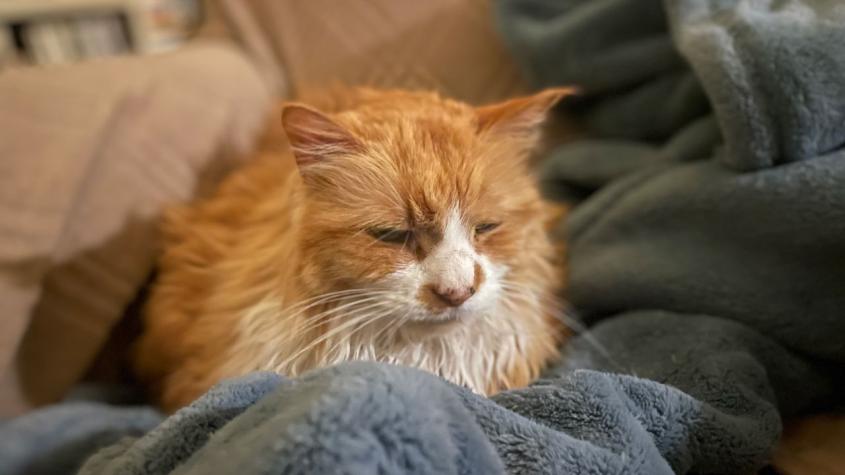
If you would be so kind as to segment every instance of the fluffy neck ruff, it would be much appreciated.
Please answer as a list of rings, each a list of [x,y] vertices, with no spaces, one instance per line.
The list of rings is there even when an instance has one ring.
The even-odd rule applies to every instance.
[[[381,304],[378,296],[356,295],[353,290],[346,293],[352,297],[340,295],[330,304],[320,304],[320,299],[306,300],[287,307],[281,298],[269,296],[246,311],[238,330],[238,338],[229,355],[227,373],[238,374],[252,370],[269,370],[293,377],[312,369],[351,360],[377,361],[417,367],[469,388],[475,392],[489,395],[501,390],[525,385],[537,377],[544,363],[556,354],[560,331],[544,304],[551,297],[542,290],[522,286],[518,292],[511,292],[489,313],[470,317],[467,321],[448,323],[449,328],[418,329],[413,336],[389,319],[373,318]],[[428,331],[428,335],[421,337],[419,331]]]

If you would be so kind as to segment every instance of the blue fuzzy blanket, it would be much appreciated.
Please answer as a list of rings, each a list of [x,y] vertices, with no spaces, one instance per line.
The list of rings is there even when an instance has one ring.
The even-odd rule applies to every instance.
[[[845,52],[845,4],[834,0],[504,0],[497,2],[499,27],[536,85],[579,84],[585,94],[569,105],[597,138],[556,149],[544,167],[543,186],[548,195],[581,200],[566,228],[570,247],[570,300],[592,326],[591,332],[573,341],[564,360],[533,386],[485,399],[415,369],[357,362],[317,371],[293,381],[263,372],[225,383],[168,419],[149,408],[121,408],[95,403],[64,403],[0,425],[0,474],[69,473],[80,467],[85,474],[445,473],[712,474],[752,473],[764,464],[779,436],[783,418],[822,407],[837,398],[845,356]]]

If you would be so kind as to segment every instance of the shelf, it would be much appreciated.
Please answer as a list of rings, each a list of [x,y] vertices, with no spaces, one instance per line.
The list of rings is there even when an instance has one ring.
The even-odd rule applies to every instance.
[[[0,22],[28,21],[47,16],[73,16],[103,12],[119,11],[136,13],[141,7],[137,0],[0,0]]]

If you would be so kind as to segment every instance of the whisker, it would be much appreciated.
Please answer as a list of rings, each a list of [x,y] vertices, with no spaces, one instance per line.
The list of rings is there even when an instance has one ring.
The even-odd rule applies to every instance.
[[[334,345],[325,350],[324,354],[329,355],[334,354],[343,345],[349,343],[351,344],[358,336],[362,332],[379,321],[392,315],[393,308],[379,313],[372,312],[367,315],[367,321],[362,325],[355,328],[341,340],[336,341]],[[355,347],[355,357],[351,359],[360,359],[360,352],[363,346],[359,345]],[[351,348],[348,348],[346,358],[341,359],[349,359],[354,355],[348,354]]]
[[[529,285],[503,280],[502,285],[505,293],[528,302],[533,301],[525,294],[527,293],[534,298],[536,303],[540,305],[549,305],[553,311],[550,314],[572,330],[591,346],[597,350],[609,362],[620,371],[627,372],[626,367],[616,360],[605,346],[595,338],[590,330],[586,325],[575,318],[566,310],[569,306],[562,301],[549,295],[545,295]]]
[[[314,342],[309,346],[312,348],[325,341],[329,341],[334,337],[345,331],[349,327],[353,328],[342,338],[337,340],[330,346],[323,350],[324,357],[342,360],[349,360],[354,355],[350,352],[355,348],[355,354],[359,360],[362,347],[353,345],[354,340],[358,337],[358,335],[372,325],[392,314],[392,309],[379,313],[371,312],[363,315],[354,322],[345,326],[347,328],[339,328]],[[346,349],[345,354],[339,352],[345,345]]]
[[[311,350],[320,344],[351,327],[357,325],[371,317],[369,314],[363,314],[350,318],[350,320],[339,326],[334,328],[302,348],[294,354],[285,359],[282,363],[283,366],[287,366],[305,353]]]
[[[331,292],[314,298],[307,299],[292,306],[285,310],[281,317],[288,319],[293,319],[310,309],[320,305],[326,305],[336,301],[339,301],[356,296],[373,297],[381,295],[391,295],[390,291],[374,291],[366,289],[353,289],[346,291]],[[296,313],[289,313],[294,310]]]
[[[383,305],[382,298],[377,296],[375,297],[368,297],[363,299],[359,299],[349,303],[332,308],[318,314],[308,317],[305,321],[308,325],[303,328],[297,328],[296,331],[304,332],[331,321],[347,316],[347,313],[338,313],[350,307],[354,308],[355,306],[367,303],[376,302],[376,305]],[[333,314],[334,316],[328,319],[324,318]],[[364,309],[357,309],[358,312]]]
[[[378,339],[386,335],[389,331],[398,329],[406,320],[405,320],[411,313],[413,309],[408,309],[403,316],[396,318],[373,336],[373,341],[378,343]],[[386,338],[389,339],[395,337],[395,332]]]
[[[341,298],[350,297],[358,295],[371,295],[388,294],[391,292],[371,289],[347,289],[344,290],[329,292],[300,301],[290,307],[291,310],[304,305],[309,305],[318,301],[329,300],[336,298]]]

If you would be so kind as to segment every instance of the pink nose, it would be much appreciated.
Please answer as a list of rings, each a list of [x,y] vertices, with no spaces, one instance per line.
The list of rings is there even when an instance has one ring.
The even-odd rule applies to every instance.
[[[455,287],[445,288],[437,286],[432,286],[431,291],[437,298],[447,305],[453,307],[457,307],[461,305],[475,293],[476,289],[472,286],[468,287]]]

